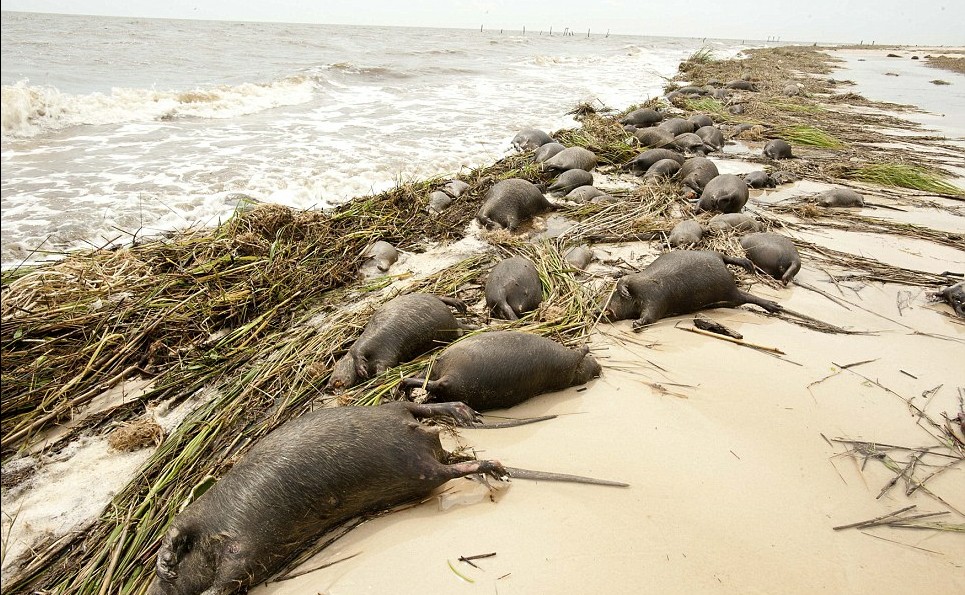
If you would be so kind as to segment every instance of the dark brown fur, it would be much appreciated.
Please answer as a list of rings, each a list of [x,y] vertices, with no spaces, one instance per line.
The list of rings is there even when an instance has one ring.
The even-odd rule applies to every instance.
[[[428,381],[423,376],[403,379],[403,390],[424,386],[434,401],[463,401],[479,411],[513,406],[539,394],[585,383],[600,374],[601,367],[586,349],[569,349],[545,337],[517,331],[494,331],[474,335],[454,344],[442,352],[431,366]]]
[[[450,311],[449,305],[465,311],[465,305],[459,300],[418,293],[396,297],[385,304],[373,314],[362,333],[343,358],[338,361],[329,381],[329,388],[343,389],[380,374],[387,369],[420,356],[436,347],[450,343],[461,335],[462,326]]]
[[[516,178],[511,178],[496,183],[488,192],[484,203],[480,208],[476,218],[484,226],[488,229],[500,227],[513,231],[536,215],[552,210],[553,207],[536,186],[527,180]]]
[[[681,250],[662,254],[641,272],[625,276],[620,279],[603,312],[604,318],[611,321],[634,319],[633,328],[637,330],[662,318],[694,312],[702,309],[720,307],[734,307],[747,303],[755,304],[769,311],[780,311],[782,306],[772,301],[754,296],[738,289],[732,274],[725,265],[734,264],[753,271],[753,266],[748,260],[729,257],[713,251],[699,251]]]
[[[523,257],[512,257],[501,261],[494,267],[486,282],[485,291],[487,305],[494,317],[509,320],[516,320],[526,313],[536,309],[543,300],[542,287],[538,272],[531,261]]]
[[[476,415],[463,404],[419,405],[408,403],[391,403],[377,407],[342,407],[317,410],[285,423],[267,436],[211,488],[175,518],[162,541],[157,558],[157,575],[148,595],[222,595],[266,580],[300,549],[324,533],[357,516],[377,512],[424,497],[449,480],[481,472],[503,477],[505,471],[497,461],[471,461],[449,464],[450,456],[442,447],[438,432],[419,423],[417,418],[446,417],[468,426]]]

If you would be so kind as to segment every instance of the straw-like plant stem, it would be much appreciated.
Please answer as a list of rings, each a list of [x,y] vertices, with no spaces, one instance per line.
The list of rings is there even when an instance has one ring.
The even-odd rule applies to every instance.
[[[825,148],[837,149],[845,146],[842,142],[833,136],[815,127],[804,125],[795,125],[782,128],[777,130],[777,135],[782,138],[794,144]]]
[[[881,163],[867,165],[846,171],[843,177],[882,185],[909,188],[930,192],[960,196],[965,195],[965,191],[941,179],[934,173],[924,168],[898,163]]]

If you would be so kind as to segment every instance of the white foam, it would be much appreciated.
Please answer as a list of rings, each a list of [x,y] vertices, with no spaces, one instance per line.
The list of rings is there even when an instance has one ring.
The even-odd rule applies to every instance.
[[[191,117],[211,119],[228,119],[277,107],[295,105],[310,101],[314,94],[315,84],[306,77],[292,77],[266,84],[246,83],[234,86],[222,86],[206,89],[160,91],[153,89],[114,88],[109,95],[101,93],[78,95],[65,94],[53,87],[31,86],[26,79],[2,88],[2,131],[4,136],[29,137],[42,132],[83,125],[100,125]]]
[[[2,573],[4,581],[13,576],[14,562],[32,546],[46,538],[58,538],[70,532],[84,530],[101,514],[113,496],[127,484],[133,474],[147,459],[154,450],[150,448],[132,452],[119,452],[109,448],[106,438],[96,437],[77,440],[56,455],[39,461],[29,460],[30,464],[38,463],[39,467],[35,474],[16,487],[4,491],[2,498],[3,517],[2,524],[5,555]]]

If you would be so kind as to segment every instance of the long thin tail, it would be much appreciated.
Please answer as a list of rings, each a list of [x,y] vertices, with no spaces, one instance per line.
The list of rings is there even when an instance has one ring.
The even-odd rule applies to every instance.
[[[472,428],[485,429],[497,429],[515,427],[555,419],[558,415],[546,415],[536,417],[513,419],[506,419],[502,421],[494,422],[486,422],[473,424]]]
[[[519,479],[525,479],[539,481],[554,481],[585,484],[618,487],[629,487],[629,484],[622,482],[551,472],[523,469],[512,467],[504,467],[510,478]]]

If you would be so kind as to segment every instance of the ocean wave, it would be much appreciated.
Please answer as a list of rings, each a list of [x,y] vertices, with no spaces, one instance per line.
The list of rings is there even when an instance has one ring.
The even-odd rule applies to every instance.
[[[601,64],[609,59],[603,56],[557,56],[537,55],[532,58],[531,63],[540,66],[554,66],[563,65],[586,64]]]
[[[394,80],[403,81],[421,77],[436,79],[450,75],[461,76],[477,74],[481,71],[465,66],[429,64],[405,71],[387,66],[362,66],[349,62],[340,62],[307,69],[307,75],[317,82],[321,87],[330,85],[340,88]]]
[[[413,77],[411,73],[401,71],[390,67],[382,66],[361,66],[351,62],[341,62],[329,64],[325,68],[335,71],[359,76],[365,78],[377,79],[386,78],[404,79]]]
[[[439,48],[441,49],[421,50],[415,50],[404,53],[415,56],[431,55],[443,55],[447,56],[452,55],[469,55],[468,51],[461,49],[457,49]]]
[[[250,83],[201,89],[160,91],[152,89],[113,88],[110,94],[94,93],[83,95],[66,94],[53,87],[31,85],[25,80],[2,88],[2,132],[5,137],[30,137],[46,132],[82,125],[97,125],[164,120],[184,117],[226,119],[249,114],[281,106],[301,104],[311,100],[316,88],[316,81],[308,77],[295,76],[264,84]]]

